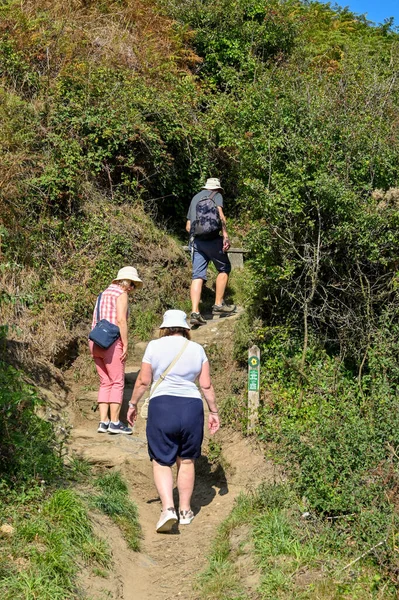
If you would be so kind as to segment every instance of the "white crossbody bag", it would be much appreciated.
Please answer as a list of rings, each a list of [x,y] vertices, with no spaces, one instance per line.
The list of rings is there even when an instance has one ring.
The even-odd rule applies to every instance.
[[[148,416],[148,409],[150,400],[159,384],[164,380],[167,375],[175,365],[182,355],[189,344],[189,340],[186,340],[181,349],[169,365],[163,372],[158,379],[154,385],[149,395],[145,399],[140,412],[142,418],[147,420]]]

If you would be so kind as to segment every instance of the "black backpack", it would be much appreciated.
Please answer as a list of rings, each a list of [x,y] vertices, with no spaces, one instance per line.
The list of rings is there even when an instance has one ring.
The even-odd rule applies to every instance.
[[[191,226],[191,232],[192,236],[202,239],[213,239],[217,237],[221,229],[221,223],[218,208],[213,198],[219,192],[213,191],[207,196],[199,200],[196,206],[196,217]]]

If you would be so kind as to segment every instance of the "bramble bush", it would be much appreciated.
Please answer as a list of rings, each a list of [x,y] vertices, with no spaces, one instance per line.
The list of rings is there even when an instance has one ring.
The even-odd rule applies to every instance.
[[[224,91],[233,91],[244,82],[253,81],[262,73],[265,65],[277,57],[281,60],[285,54],[289,54],[293,46],[296,34],[296,24],[292,14],[292,2],[281,3],[274,0],[263,2],[252,0],[232,3],[228,0],[206,1],[199,3],[191,1],[182,3],[174,0],[161,0],[161,5],[176,18],[194,29],[194,42],[196,51],[204,60],[198,69],[202,78],[209,84],[215,85]]]
[[[284,327],[259,327],[252,339],[261,349],[262,367],[261,395],[263,399],[258,434],[266,442],[281,445],[291,458],[290,464],[299,491],[308,501],[312,509],[332,515],[351,512],[357,513],[375,502],[385,503],[387,496],[395,491],[398,483],[395,473],[396,449],[399,444],[399,405],[397,395],[397,378],[399,374],[397,367],[397,326],[378,334],[371,344],[369,362],[372,366],[359,380],[358,373],[348,369],[343,360],[331,355],[313,338],[310,343],[306,373],[301,370],[302,339]]]

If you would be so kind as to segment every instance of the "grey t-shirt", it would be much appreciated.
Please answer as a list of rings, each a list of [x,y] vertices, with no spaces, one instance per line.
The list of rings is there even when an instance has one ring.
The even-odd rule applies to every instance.
[[[212,190],[202,190],[192,198],[190,206],[187,214],[187,218],[192,224],[194,220],[195,222],[196,216],[196,207],[198,202],[203,199],[209,196],[212,192]],[[219,191],[213,197],[214,203],[215,201],[216,206],[219,206],[223,208],[223,197]]]

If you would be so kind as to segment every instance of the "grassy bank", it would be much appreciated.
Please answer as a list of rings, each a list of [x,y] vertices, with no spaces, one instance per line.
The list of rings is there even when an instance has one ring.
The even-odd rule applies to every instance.
[[[240,496],[230,516],[220,527],[209,561],[209,566],[197,582],[202,598],[209,600],[245,600],[252,597],[261,600],[317,600],[378,600],[396,598],[396,589],[394,580],[381,574],[380,566],[385,564],[387,557],[396,554],[395,537],[391,536],[373,545],[354,533],[353,521],[350,515],[340,519],[322,519],[315,514],[306,511],[303,501],[297,497],[291,485],[265,485],[249,496]]]
[[[95,477],[85,463],[65,458],[66,435],[56,427],[38,417],[36,411],[42,402],[33,387],[26,382],[22,374],[4,362],[0,362],[0,421],[2,432],[0,452],[1,460],[0,505],[0,596],[5,600],[46,600],[83,599],[86,593],[77,584],[78,574],[85,569],[106,578],[112,563],[112,557],[107,542],[95,534],[90,514],[94,510],[103,512],[117,524],[131,549],[138,551],[140,547],[140,530],[136,505],[129,500],[127,487],[117,472]]]

